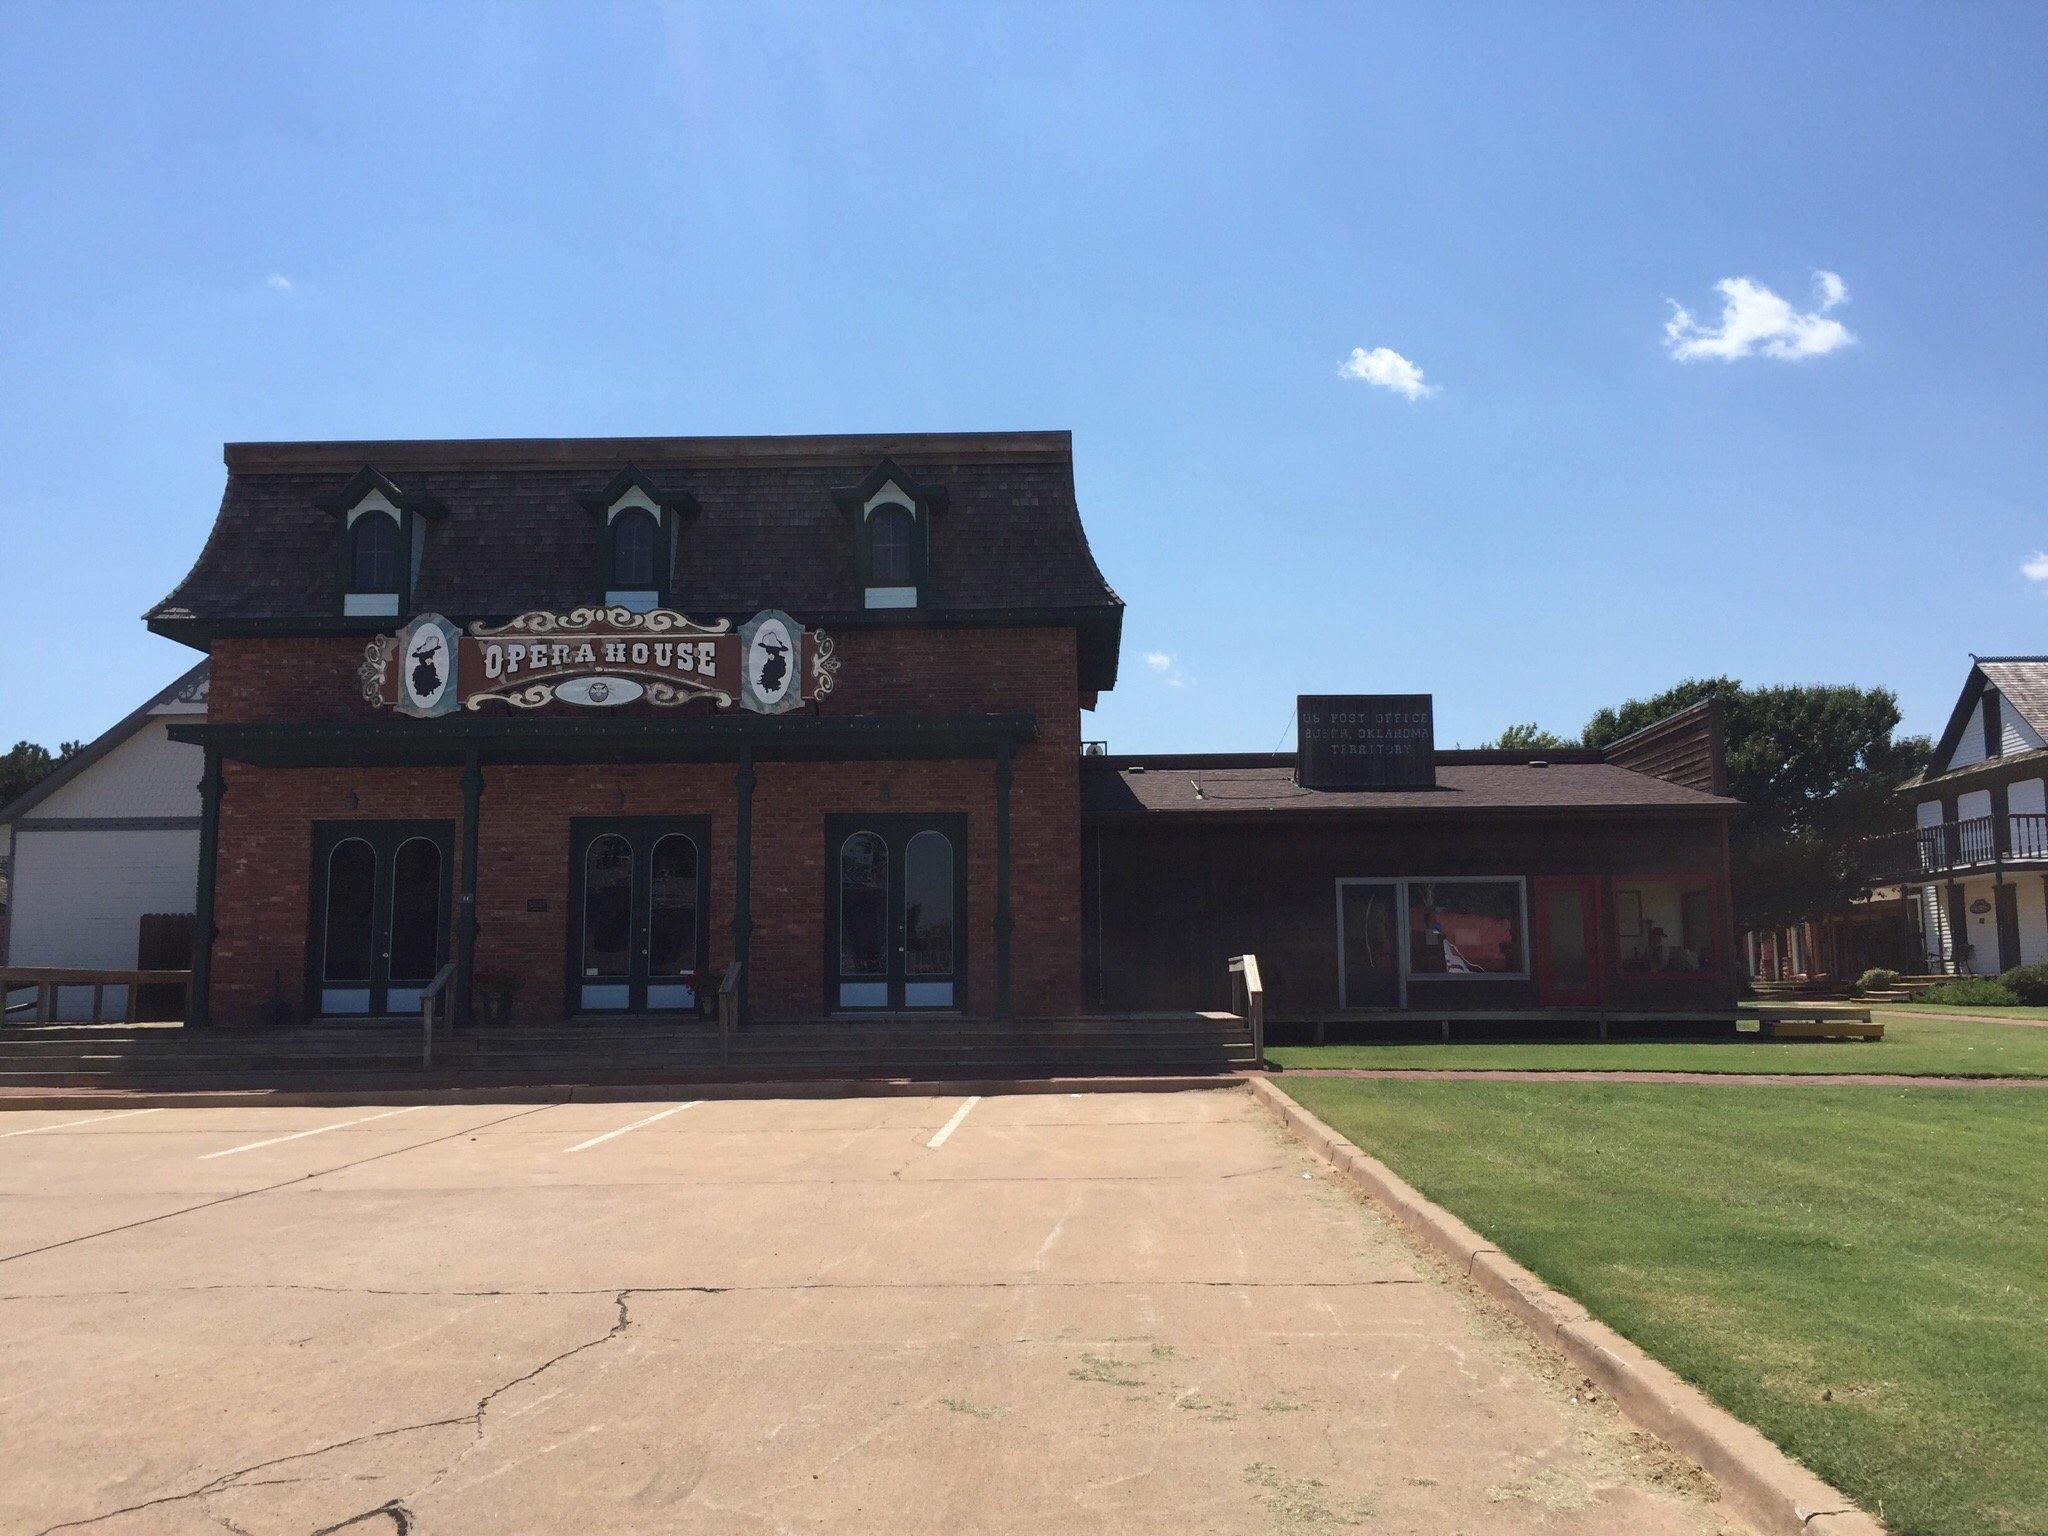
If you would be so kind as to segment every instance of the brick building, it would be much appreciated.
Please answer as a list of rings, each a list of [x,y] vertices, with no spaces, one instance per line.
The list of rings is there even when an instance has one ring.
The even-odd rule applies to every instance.
[[[147,622],[210,655],[210,715],[171,734],[202,749],[194,1017],[234,1028],[406,1014],[444,972],[459,1014],[528,1025],[623,1013],[686,1020],[734,961],[749,1024],[926,1014],[986,1021],[1194,1007],[1215,1001],[1228,945],[1266,945],[1288,1008],[1298,1016],[1420,1007],[1724,1007],[1733,997],[1717,720],[1697,714],[1603,752],[1471,761],[1421,748],[1443,773],[1422,796],[1320,793],[1295,782],[1288,760],[1085,758],[1079,718],[1116,679],[1123,606],[1092,560],[1077,508],[1067,433],[847,437],[244,444],[228,446],[226,496],[198,563]]]
[[[224,505],[198,564],[149,618],[151,628],[211,653],[210,721],[183,734],[206,752],[199,899],[203,1017],[226,1024],[407,1011],[438,969],[512,980],[514,1021],[591,1011],[688,1011],[708,980],[739,958],[749,1016],[760,1021],[927,1008],[987,1017],[1072,1013],[1080,1007],[1078,717],[1115,678],[1122,607],[1091,558],[1076,509],[1066,434],[914,437],[230,445]],[[365,655],[426,616],[445,616],[458,674],[432,713],[383,696]],[[742,708],[735,635],[772,609],[806,670],[779,708]],[[475,628],[575,643],[539,699],[508,697],[481,674]],[[677,613],[692,621],[682,638],[725,669],[688,678],[656,664]],[[597,667],[576,665],[584,641],[596,640]]]

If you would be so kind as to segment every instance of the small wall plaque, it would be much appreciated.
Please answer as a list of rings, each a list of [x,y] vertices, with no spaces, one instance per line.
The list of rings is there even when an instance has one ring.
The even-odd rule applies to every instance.
[[[526,910],[531,913],[547,912],[549,904],[547,898],[529,898],[526,903]]]

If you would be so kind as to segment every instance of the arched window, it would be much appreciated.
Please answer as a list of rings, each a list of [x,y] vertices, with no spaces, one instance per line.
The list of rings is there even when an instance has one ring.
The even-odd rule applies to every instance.
[[[356,518],[350,529],[350,591],[376,593],[397,592],[399,588],[400,532],[397,520],[382,511],[366,511]]]
[[[622,590],[651,590],[657,587],[656,559],[657,526],[653,515],[641,508],[630,508],[620,512],[612,522],[612,566],[611,587]]]
[[[685,834],[672,834],[662,837],[654,846],[651,868],[649,919],[649,981],[685,976],[698,968],[698,918],[697,905],[699,866],[696,844]]]
[[[913,552],[913,518],[910,509],[890,502],[875,508],[868,518],[870,569],[869,584],[875,586],[907,586],[915,583]]]
[[[394,986],[427,983],[435,973],[440,951],[441,848],[430,838],[414,837],[402,843],[394,856],[390,921],[389,974]]]
[[[863,830],[847,838],[840,848],[838,877],[840,958],[839,973],[842,978],[883,978],[888,972],[888,849],[881,836]]]

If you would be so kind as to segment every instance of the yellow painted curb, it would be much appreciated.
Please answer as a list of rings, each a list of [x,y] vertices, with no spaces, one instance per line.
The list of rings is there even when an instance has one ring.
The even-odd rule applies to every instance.
[[[1252,1078],[1249,1085],[1255,1098],[1340,1174],[1508,1308],[1536,1334],[1602,1385],[1631,1419],[1695,1460],[1717,1483],[1730,1504],[1773,1536],[1884,1536],[1885,1527],[1750,1426],[1720,1408],[1701,1392],[1504,1254],[1264,1078]]]

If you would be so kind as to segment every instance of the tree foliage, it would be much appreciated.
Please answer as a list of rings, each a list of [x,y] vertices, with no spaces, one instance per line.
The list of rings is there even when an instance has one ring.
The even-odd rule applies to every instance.
[[[1501,750],[1546,750],[1566,747],[1574,744],[1532,721],[1513,725],[1503,731],[1495,741],[1489,744],[1491,748]]]
[[[55,754],[38,744],[24,740],[17,742],[6,754],[0,754],[0,806],[4,806],[26,792],[83,747],[83,742],[62,742]]]
[[[1925,737],[1893,737],[1900,718],[1896,697],[1889,689],[1834,685],[1783,685],[1752,689],[1729,677],[1687,680],[1659,694],[1598,712],[1582,733],[1586,745],[1602,746],[1706,698],[1720,698],[1726,710],[1728,791],[1748,808],[1731,836],[1737,922],[1749,927],[1794,922],[1840,905],[1860,889],[1858,846],[1862,839],[1906,826],[1905,808],[1894,796],[1899,785],[1924,765],[1932,746]]]

